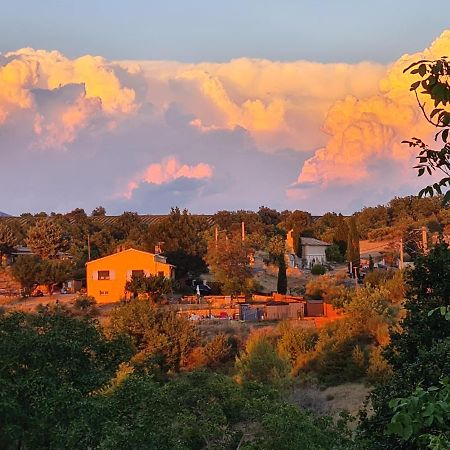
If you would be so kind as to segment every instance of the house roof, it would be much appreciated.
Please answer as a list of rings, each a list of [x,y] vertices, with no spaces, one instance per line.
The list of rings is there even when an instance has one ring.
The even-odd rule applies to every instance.
[[[314,238],[308,237],[301,237],[301,245],[316,246],[329,246],[332,245],[328,243]]]
[[[93,260],[87,262],[86,265],[102,260],[111,258],[119,255],[123,255],[125,253],[141,253],[154,258],[158,258],[158,257],[162,258],[161,256],[156,254],[139,250],[133,248],[129,248],[129,249],[118,252]],[[176,267],[166,262],[158,261],[162,264],[166,264],[172,267]]]
[[[368,251],[364,253],[362,253],[360,254],[360,258],[363,259],[369,259],[370,256],[372,256],[372,258],[378,258],[383,256],[381,252],[377,251]]]

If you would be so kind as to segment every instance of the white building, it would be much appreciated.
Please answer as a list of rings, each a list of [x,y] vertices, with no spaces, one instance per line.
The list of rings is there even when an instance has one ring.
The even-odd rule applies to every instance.
[[[326,248],[332,244],[313,238],[307,237],[301,237],[302,261],[306,267],[311,267],[317,264],[322,264],[326,263]]]

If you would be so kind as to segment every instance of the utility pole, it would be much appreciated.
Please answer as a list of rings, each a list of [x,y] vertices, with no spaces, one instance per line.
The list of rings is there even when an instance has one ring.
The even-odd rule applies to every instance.
[[[216,224],[215,231],[215,245],[217,251],[218,241],[218,227]]]
[[[423,252],[425,256],[428,252],[427,232],[427,230],[425,226],[422,226],[422,242]]]
[[[243,242],[245,239],[245,224],[243,220],[241,223],[241,236]]]
[[[404,257],[403,242],[403,238],[401,238],[400,241],[400,259],[399,268],[401,271],[404,267]]]
[[[87,238],[88,254],[88,261],[92,260],[91,259],[91,253],[90,238],[90,234],[88,234]]]
[[[358,270],[356,266],[354,266],[354,271],[355,285],[355,289],[358,289],[359,288],[358,283],[359,279],[358,281],[358,275],[357,270]]]

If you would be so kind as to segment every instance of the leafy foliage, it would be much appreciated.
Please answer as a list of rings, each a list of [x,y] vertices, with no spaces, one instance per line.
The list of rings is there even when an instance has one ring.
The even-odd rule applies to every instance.
[[[3,448],[31,448],[35,449],[64,448],[65,435],[72,426],[73,422],[81,423],[80,415],[86,420],[89,413],[85,412],[85,403],[90,393],[107,382],[114,373],[120,361],[131,356],[130,348],[118,341],[108,341],[94,322],[77,320],[56,312],[43,311],[37,314],[13,313],[0,316],[0,352],[2,359],[0,370],[0,414],[2,418],[0,426],[0,440]],[[90,426],[94,426],[99,421],[94,420]]]
[[[12,229],[6,224],[0,223],[0,261],[1,263],[1,258],[3,254],[10,254],[13,249],[17,245],[18,241]]]
[[[425,391],[432,386],[438,385],[441,380],[450,376],[450,324],[437,314],[430,314],[430,312],[450,305],[450,287],[448,281],[450,274],[450,251],[445,244],[439,244],[430,251],[429,255],[419,257],[415,262],[415,267],[408,276],[408,287],[405,305],[406,314],[400,325],[400,329],[392,329],[390,343],[387,347],[384,356],[392,368],[392,375],[386,383],[378,385],[371,395],[371,400],[375,413],[373,417],[364,419],[362,433],[376,443],[376,449],[405,448],[423,448],[417,442],[413,443],[391,436],[383,434],[394,414],[388,403],[395,398],[407,398],[412,395],[411,388],[419,385]],[[433,430],[423,430],[426,433]]]
[[[149,301],[137,299],[117,308],[111,313],[110,330],[113,336],[125,335],[129,337],[138,352],[134,359],[137,364],[150,365],[157,365],[163,372],[172,371],[177,372],[183,367],[188,365],[189,356],[193,349],[199,342],[199,337],[196,327],[186,318],[178,315],[173,311],[166,311],[153,305]]]
[[[252,275],[249,263],[249,249],[244,241],[242,241],[238,235],[234,235],[230,240],[227,236],[225,239],[221,238],[216,243],[212,238],[208,243],[207,261],[216,281],[220,283],[222,287],[222,292],[226,294],[236,294],[245,293],[251,291],[253,283]]]
[[[449,108],[450,102],[450,61],[445,57],[434,61],[426,60],[417,61],[403,70],[421,78],[411,84],[410,90],[414,92],[420,108],[427,121],[440,130],[435,134],[435,141],[440,139],[444,145],[441,149],[437,150],[432,149],[420,139],[414,138],[410,141],[403,141],[411,147],[419,148],[418,163],[415,167],[418,172],[418,176],[422,176],[426,171],[430,176],[436,171],[443,173],[444,177],[439,181],[426,187],[419,192],[419,196],[427,195],[442,194],[442,189],[450,185],[450,142],[449,138],[450,126],[450,112]],[[424,97],[432,101],[434,107],[429,113],[426,109],[426,101],[420,101]],[[450,189],[445,194],[443,199],[444,203],[450,202]]]
[[[26,240],[27,244],[36,255],[44,259],[51,259],[55,258],[62,247],[62,239],[63,241],[62,228],[55,222],[44,218],[37,221],[36,225],[29,229]]]
[[[155,303],[161,301],[166,296],[172,292],[172,281],[161,275],[132,275],[131,280],[127,281],[125,285],[125,291],[132,293],[134,299],[140,295],[145,296]]]
[[[278,386],[282,386],[286,383],[289,370],[288,362],[278,354],[277,350],[267,335],[255,333],[254,335],[250,336],[246,344],[245,350],[236,360],[236,366],[239,377],[242,381],[252,381],[267,385]]]
[[[278,259],[278,269],[277,288],[277,292],[280,294],[286,294],[287,292],[288,283],[287,279],[286,270],[286,266],[285,257],[283,253]]]
[[[326,272],[326,267],[320,264],[315,264],[311,269],[311,274],[314,275],[324,275]]]

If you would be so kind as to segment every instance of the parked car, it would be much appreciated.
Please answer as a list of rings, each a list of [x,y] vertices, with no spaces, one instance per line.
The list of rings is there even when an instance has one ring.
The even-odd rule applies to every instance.
[[[33,292],[31,295],[33,297],[42,297],[44,296],[43,292],[39,289],[38,289],[34,291]]]

